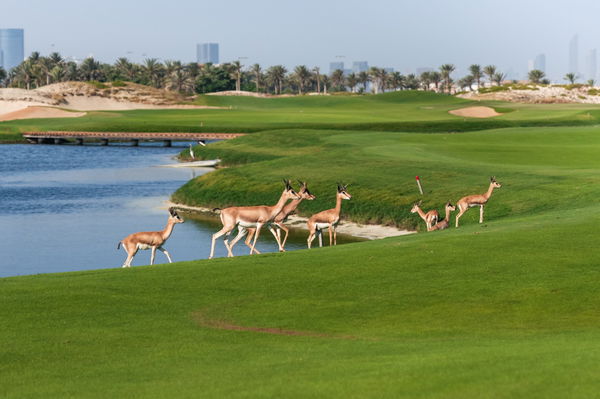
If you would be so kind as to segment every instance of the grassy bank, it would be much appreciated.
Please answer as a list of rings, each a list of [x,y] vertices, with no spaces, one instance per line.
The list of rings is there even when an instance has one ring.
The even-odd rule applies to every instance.
[[[437,208],[464,195],[484,192],[492,174],[504,185],[494,193],[486,207],[486,223],[479,225],[477,208],[463,216],[460,228],[320,249],[143,267],[0,279],[0,315],[4,327],[0,329],[0,396],[10,398],[35,397],[219,397],[528,398],[586,398],[596,396],[600,386],[600,295],[600,252],[596,250],[600,209],[600,137],[595,126],[527,127],[483,130],[457,134],[315,129],[304,128],[262,131],[235,140],[194,148],[204,158],[222,158],[228,167],[192,180],[174,194],[173,200],[193,205],[218,206],[276,202],[283,177],[307,180],[317,200],[303,202],[298,212],[306,215],[333,205],[336,181],[349,182],[352,200],[344,202],[343,213],[354,220],[423,228],[419,218],[409,213],[410,204],[419,198],[413,176],[420,175],[425,187],[424,206]],[[517,106],[499,120],[561,120],[575,121],[588,113],[577,107]],[[400,106],[401,96],[380,97]],[[206,99],[244,103],[249,99]],[[402,107],[416,107],[414,97]],[[346,114],[361,114],[362,106]]]

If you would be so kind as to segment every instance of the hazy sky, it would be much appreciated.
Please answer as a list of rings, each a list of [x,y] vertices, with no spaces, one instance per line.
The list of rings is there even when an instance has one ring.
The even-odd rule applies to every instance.
[[[473,63],[497,65],[503,72],[514,71],[519,76],[525,75],[528,61],[541,53],[547,54],[547,75],[559,80],[568,70],[568,43],[575,33],[579,34],[579,71],[588,74],[585,58],[591,48],[600,48],[600,0],[545,1],[531,0],[396,0],[252,0],[209,0],[132,1],[128,0],[0,0],[0,28],[25,28],[25,52],[38,51],[44,54],[57,50],[65,56],[85,57],[91,55],[105,62],[112,62],[123,55],[136,62],[148,57],[195,61],[195,44],[201,42],[219,42],[221,61],[241,60],[244,65],[256,63],[266,66],[277,64],[319,66],[327,73],[331,61],[344,60],[348,66],[354,60],[366,60],[371,65],[394,68],[404,73],[413,71],[419,67],[436,67],[444,63],[454,63],[458,68],[457,77],[466,74],[466,67]]]

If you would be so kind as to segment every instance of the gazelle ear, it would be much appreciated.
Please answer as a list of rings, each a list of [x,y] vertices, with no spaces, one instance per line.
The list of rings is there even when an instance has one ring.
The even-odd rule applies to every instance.
[[[421,200],[420,199],[416,205],[420,206],[421,205],[423,201]]]
[[[337,191],[340,192],[342,191],[342,189],[340,184],[338,181],[337,186]]]
[[[495,176],[491,176],[490,179],[491,182],[495,182]]]
[[[170,215],[175,217],[177,214],[174,208],[172,207],[170,207],[169,210]]]

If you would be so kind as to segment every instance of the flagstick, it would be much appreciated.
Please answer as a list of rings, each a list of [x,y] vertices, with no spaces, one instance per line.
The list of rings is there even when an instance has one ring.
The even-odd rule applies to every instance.
[[[423,192],[423,191],[420,180],[419,176],[416,176],[416,181],[421,195],[425,194]]]

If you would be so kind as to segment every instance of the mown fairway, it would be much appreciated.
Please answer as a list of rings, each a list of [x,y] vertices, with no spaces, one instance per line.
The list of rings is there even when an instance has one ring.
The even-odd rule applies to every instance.
[[[300,214],[332,206],[336,181],[350,182],[351,201],[345,201],[342,213],[354,219],[423,228],[421,220],[409,213],[410,204],[418,198],[413,176],[420,175],[425,185],[424,205],[440,210],[444,202],[484,191],[492,174],[504,185],[494,193],[486,209],[486,223],[478,225],[478,209],[471,209],[461,220],[461,228],[314,250],[136,268],[0,279],[2,329],[0,333],[0,397],[279,397],[536,398],[595,397],[600,389],[600,257],[597,245],[599,214],[600,134],[596,126],[579,126],[578,118],[589,111],[570,106],[551,108],[513,105],[516,110],[500,118],[507,119],[519,113],[544,121],[558,119],[575,126],[513,128],[454,133],[427,134],[343,129],[276,129],[197,149],[207,158],[218,156],[233,166],[191,181],[173,196],[178,201],[213,206],[276,201],[282,177],[306,179],[318,200],[301,204]],[[440,105],[450,109],[457,100],[439,96]],[[398,104],[420,99],[386,95]]]

